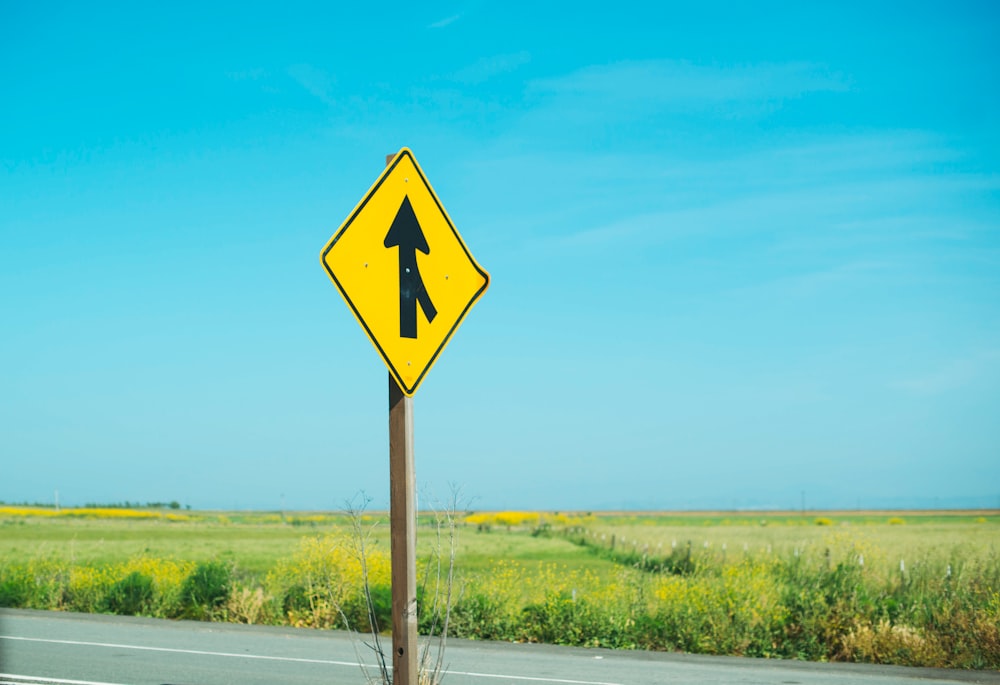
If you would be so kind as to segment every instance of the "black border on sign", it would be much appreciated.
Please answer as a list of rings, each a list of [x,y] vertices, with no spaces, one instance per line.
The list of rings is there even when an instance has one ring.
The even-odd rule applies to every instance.
[[[361,325],[369,339],[376,348],[384,362],[405,395],[412,397],[428,372],[432,368],[438,357],[473,305],[488,287],[490,282],[490,276],[475,260],[451,220],[438,197],[425,176],[415,157],[409,149],[404,147],[395,156],[391,164],[385,168],[375,183],[321,252],[320,260],[325,270],[351,309],[354,316]],[[483,285],[471,298],[428,361],[421,373],[410,387],[406,386],[397,370],[350,298],[346,290],[327,263],[326,257],[328,253],[351,226],[357,217],[386,180],[394,171],[404,157],[409,157],[421,180],[431,196],[466,256],[475,269],[484,279]]]

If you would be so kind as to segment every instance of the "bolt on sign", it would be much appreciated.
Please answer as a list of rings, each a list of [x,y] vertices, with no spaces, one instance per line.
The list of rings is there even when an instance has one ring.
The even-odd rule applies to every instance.
[[[320,253],[321,263],[405,395],[412,397],[472,306],[488,288],[489,274],[475,261],[409,148],[400,150]]]

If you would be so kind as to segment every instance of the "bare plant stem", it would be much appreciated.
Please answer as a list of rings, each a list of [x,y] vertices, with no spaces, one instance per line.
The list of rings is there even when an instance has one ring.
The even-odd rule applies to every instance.
[[[435,582],[433,598],[428,606],[432,616],[429,638],[437,635],[436,651],[432,661],[429,642],[424,644],[419,661],[418,678],[419,685],[440,685],[444,675],[444,658],[453,599],[458,539],[456,520],[460,499],[460,490],[452,485],[450,501],[445,506],[435,510],[435,542],[422,582],[425,597],[428,583],[433,578]],[[365,527],[362,515],[370,499],[362,495],[360,506],[353,501],[346,502],[345,511],[351,521],[354,553],[360,564],[363,589],[372,639],[371,643],[363,643],[373,651],[377,659],[378,676],[370,674],[358,650],[355,646],[362,671],[369,685],[392,685],[391,667],[381,640],[375,604],[371,592],[368,569],[368,543],[376,524]],[[355,633],[342,607],[334,602],[345,626]],[[444,567],[444,549],[443,530],[447,530],[448,561],[446,573]],[[331,600],[334,594],[330,588]]]
[[[457,531],[456,520],[460,497],[460,489],[452,483],[451,488],[451,498],[446,506],[435,511],[436,525],[435,550],[432,558],[436,571],[434,599],[432,605],[432,624],[429,637],[433,637],[438,625],[438,621],[443,609],[443,617],[433,667],[430,664],[430,643],[426,644],[421,654],[420,667],[420,681],[422,685],[439,685],[444,675],[444,661],[450,617],[453,601],[454,574],[457,551]],[[448,530],[448,564],[447,577],[444,587],[445,595],[442,608],[441,596],[443,547],[442,542],[442,527]]]
[[[367,645],[375,653],[381,682],[385,685],[390,685],[392,681],[385,651],[381,643],[379,627],[374,603],[371,593],[367,561],[367,552],[366,543],[374,530],[375,524],[366,529],[363,523],[362,514],[371,499],[362,494],[362,502],[360,506],[355,506],[354,502],[347,502],[345,509],[351,521],[355,548],[354,551],[359,561],[362,575],[362,584],[365,598],[370,630],[372,637],[372,643]],[[359,663],[366,678],[370,684],[380,680],[371,678],[363,661],[359,657]],[[348,620],[342,609],[338,605],[338,609],[349,630]]]

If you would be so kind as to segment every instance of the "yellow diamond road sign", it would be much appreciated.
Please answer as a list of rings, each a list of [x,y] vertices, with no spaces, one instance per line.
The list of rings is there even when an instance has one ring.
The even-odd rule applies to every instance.
[[[320,261],[405,395],[412,396],[464,318],[489,285],[489,275],[475,261],[409,149],[403,147],[323,249]]]

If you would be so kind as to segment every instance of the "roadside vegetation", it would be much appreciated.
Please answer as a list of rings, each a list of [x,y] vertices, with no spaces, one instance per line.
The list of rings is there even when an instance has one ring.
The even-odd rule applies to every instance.
[[[440,631],[446,620],[448,635],[466,638],[814,660],[834,660],[1000,670],[1000,515],[996,512],[947,514],[922,512],[791,514],[559,514],[532,512],[494,512],[460,516],[450,616],[446,616],[447,579],[434,567],[434,521],[422,515],[419,524],[418,590],[421,632]],[[376,513],[353,519],[341,514],[228,513],[116,508],[80,510],[0,506],[0,606],[323,628],[384,629],[391,625],[387,526]],[[361,521],[371,533],[362,556],[351,526]]]

